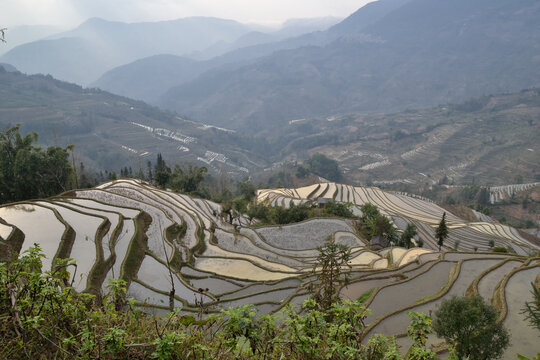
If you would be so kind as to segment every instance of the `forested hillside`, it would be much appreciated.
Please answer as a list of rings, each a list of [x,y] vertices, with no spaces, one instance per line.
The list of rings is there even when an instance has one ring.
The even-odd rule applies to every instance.
[[[23,134],[32,131],[39,133],[39,144],[65,146],[75,143],[74,158],[76,165],[83,161],[88,169],[116,171],[122,167],[129,166],[137,170],[146,169],[148,160],[154,161],[159,152],[167,159],[173,159],[174,164],[189,163],[207,166],[209,170],[222,169],[238,176],[244,176],[253,169],[264,167],[265,161],[260,154],[265,150],[249,138],[241,136],[233,131],[217,128],[185,119],[177,114],[160,110],[147,104],[94,89],[85,89],[77,85],[60,81],[48,76],[36,75],[30,76],[15,72],[7,72],[0,68],[0,127],[2,131],[19,123]]]
[[[278,52],[244,65],[225,68],[203,74],[195,80],[171,89],[159,104],[169,108],[178,109],[201,120],[247,133],[254,133],[306,117],[356,111],[393,111],[462,101],[474,96],[519,90],[539,84],[540,76],[538,63],[539,5],[535,0],[504,1],[472,1],[412,0],[399,3],[375,22],[365,27],[351,24],[364,18],[360,14],[370,8],[361,8],[358,13],[347,20],[340,37],[328,44],[316,44]]]

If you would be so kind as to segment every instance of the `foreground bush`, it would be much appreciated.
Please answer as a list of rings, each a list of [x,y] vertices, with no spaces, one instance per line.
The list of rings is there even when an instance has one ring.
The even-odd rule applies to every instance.
[[[370,313],[359,301],[337,301],[329,307],[322,307],[313,299],[308,299],[303,305],[300,313],[289,305],[284,310],[281,319],[268,315],[260,316],[253,305],[231,308],[202,320],[176,311],[162,318],[146,315],[136,308],[133,300],[125,300],[125,284],[122,280],[110,282],[109,293],[102,302],[97,303],[96,297],[85,293],[77,293],[69,286],[70,272],[76,266],[67,259],[56,262],[54,271],[42,272],[40,247],[36,245],[17,259],[7,263],[0,263],[0,358],[14,359],[261,359],[402,359],[394,339],[376,334],[363,343],[364,318]],[[409,331],[416,343],[407,352],[407,359],[432,359],[436,356],[425,348],[424,336],[429,332],[430,318],[413,314],[413,323]]]
[[[461,297],[453,296],[452,298],[444,300],[435,314],[434,329],[438,336],[443,338],[450,344],[455,346],[456,352],[460,359],[465,358],[472,360],[497,359],[501,357],[509,344],[509,333],[500,322],[497,322],[498,314],[495,309],[484,301],[482,297],[478,296],[472,297]]]

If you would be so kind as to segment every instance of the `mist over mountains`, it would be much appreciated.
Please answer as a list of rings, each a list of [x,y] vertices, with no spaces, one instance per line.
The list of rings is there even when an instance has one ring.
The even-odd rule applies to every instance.
[[[4,54],[15,47],[19,45],[39,40],[58,33],[64,30],[60,27],[47,25],[22,25],[20,26],[10,27],[6,30],[9,35],[7,41],[0,48],[0,56]]]
[[[119,67],[109,71],[91,85],[116,93],[150,102],[159,105],[168,106],[167,100],[158,101],[170,88],[184,84],[196,78],[209,70],[224,67],[224,71],[228,71],[255,59],[265,57],[278,51],[296,49],[307,46],[322,46],[375,22],[396,8],[410,0],[387,0],[370,3],[342,21],[330,27],[325,31],[317,31],[293,34],[289,29],[305,29],[297,25],[317,26],[322,30],[330,23],[335,21],[334,17],[312,20],[295,20],[285,23],[282,30],[272,34],[257,32],[251,32],[242,36],[235,42],[229,46],[229,51],[206,61],[192,62],[182,58],[166,57],[152,57],[133,62]],[[292,36],[282,39],[284,33],[297,36]],[[211,46],[210,51],[215,48]]]
[[[170,21],[135,23],[126,23],[93,18],[88,20],[73,30],[55,34],[39,40],[20,45],[9,51],[2,57],[2,61],[12,64],[24,72],[50,74],[59,79],[86,85],[96,80],[105,72],[116,67],[146,57],[162,54],[193,56],[199,59],[211,57],[242,46],[242,36],[265,30],[270,38],[276,40],[288,36],[327,27],[340,19],[328,18],[312,20],[299,19],[283,26],[281,30],[275,33],[256,25],[247,25],[231,20],[203,17],[191,17]],[[260,39],[259,42],[268,41]]]
[[[458,103],[491,94],[513,93],[540,85],[540,4],[534,0],[503,1],[379,0],[362,7],[341,22],[337,18],[298,19],[285,22],[279,30],[222,19],[198,17],[152,23],[123,23],[94,18],[74,29],[15,47],[0,59],[26,73],[38,72],[146,102],[172,112],[161,112],[156,108],[143,116],[141,124],[155,128],[166,128],[206,139],[205,147],[181,157],[195,162],[205,158],[206,151],[221,153],[219,147],[214,147],[208,125],[237,131],[216,135],[216,143],[226,146],[222,152],[237,166],[254,171],[290,159],[301,160],[320,150],[340,162],[340,152],[379,147],[380,153],[398,163],[400,154],[428,144],[440,135],[432,130],[456,121],[453,117],[432,107],[442,104]],[[104,98],[103,103],[92,102],[87,110],[79,111],[79,97],[66,100],[63,93],[50,92],[56,85],[44,85],[50,78],[23,80],[19,76],[18,81],[4,84],[3,91],[11,95],[4,98],[4,124],[24,123],[37,113],[31,107],[59,103],[70,108],[59,117],[71,116],[70,121],[57,121],[52,112],[22,129],[43,131],[50,137],[50,121],[57,129],[81,120],[104,141],[113,134],[105,130],[111,121],[131,122],[129,100],[95,92]],[[496,134],[499,129],[510,131],[503,119],[510,113],[525,125],[521,131],[537,124],[526,117],[537,113],[536,107],[526,102],[526,114],[517,102],[492,114],[489,105],[481,109],[482,117],[493,134],[494,154],[520,138],[519,153],[533,156],[535,137],[517,136],[517,130],[502,140]],[[398,179],[403,175],[416,177],[430,171],[423,167],[417,175],[407,164],[395,171],[370,170],[355,177],[358,181]],[[112,150],[122,145],[134,150],[123,124],[105,148]],[[461,151],[446,167],[474,162]],[[474,128],[478,116],[473,112],[464,121],[463,134]],[[146,137],[139,153],[161,151]],[[406,121],[411,109],[427,109],[417,121]],[[468,142],[482,154],[485,146],[475,141]],[[107,109],[110,103],[120,104],[111,117]],[[408,135],[400,142],[392,140],[396,133]],[[229,152],[241,148],[242,156],[236,159]],[[76,133],[85,144],[91,144],[79,129]],[[355,160],[347,168],[369,165]],[[499,157],[492,156],[486,164],[493,167]],[[525,177],[533,179],[536,171],[530,168]],[[152,116],[163,119],[165,123],[153,124]],[[24,101],[9,91],[18,91],[25,96]],[[31,91],[20,85],[32,82]],[[172,155],[178,150],[173,147],[166,152]],[[41,95],[29,103],[33,93]],[[446,152],[455,142],[451,137]],[[184,118],[190,121],[187,132]],[[16,70],[5,64],[6,71]],[[505,174],[496,180],[503,183]]]
[[[168,108],[179,110],[198,119],[252,133],[307,116],[350,111],[385,111],[418,107],[463,100],[472,96],[517,90],[538,84],[540,77],[540,50],[538,46],[540,30],[540,3],[531,0],[511,1],[463,1],[413,0],[404,3],[372,24],[344,35],[324,46],[307,46],[279,52],[242,66],[207,72],[192,82],[170,89],[162,98],[160,104]],[[345,29],[351,29],[354,21],[350,19]]]
[[[55,35],[46,39],[21,45],[2,56],[3,61],[13,64],[23,72],[50,74],[60,79],[86,85],[98,77],[104,72],[115,67],[140,58],[162,53],[181,54],[202,50],[220,40],[232,40],[249,31],[248,27],[234,21],[210,18],[191,18],[151,23],[136,23],[130,24],[94,18],[88,20],[73,30]]]
[[[200,60],[169,56],[157,56],[143,59],[112,69],[91,85],[127,96],[134,97],[215,125],[229,127],[243,132],[255,134],[292,120],[313,116],[352,112],[396,111],[462,101],[472,97],[518,90],[540,84],[539,5],[533,0],[505,1],[455,1],[451,3],[437,0],[381,0],[364,6],[344,20],[324,31],[318,31],[277,41],[268,41],[242,47],[207,60]],[[239,42],[256,35],[251,32],[240,38]]]

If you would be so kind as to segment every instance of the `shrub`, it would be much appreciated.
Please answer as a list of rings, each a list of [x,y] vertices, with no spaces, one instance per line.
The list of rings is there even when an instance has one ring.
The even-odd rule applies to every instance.
[[[335,301],[327,307],[321,307],[314,298],[306,299],[300,313],[289,304],[283,311],[284,317],[279,323],[273,316],[261,316],[253,305],[227,309],[216,315],[211,315],[205,320],[197,320],[193,315],[182,315],[178,309],[161,318],[144,314],[136,309],[133,299],[125,299],[125,283],[120,280],[111,283],[109,295],[99,304],[93,295],[76,292],[66,284],[71,276],[68,270],[74,265],[69,259],[57,262],[55,271],[41,272],[41,249],[37,246],[27,251],[18,259],[0,264],[0,345],[2,358],[91,359],[244,359],[339,359],[402,360],[395,341],[383,335],[375,335],[362,344],[365,318],[371,313],[360,301],[342,301],[334,296]],[[427,315],[415,314],[409,331],[415,342],[407,354],[407,359],[433,359],[433,353],[425,348],[425,334],[429,333],[430,319]],[[329,283],[337,284],[335,277]]]
[[[439,309],[435,314],[435,318],[433,323],[433,327],[438,336],[444,338],[446,342],[454,346],[456,353],[460,359],[468,357],[470,360],[491,359],[495,359],[501,357],[504,351],[509,344],[509,334],[502,324],[497,322],[498,315],[494,308],[484,302],[483,298],[479,296],[471,297],[460,297],[454,296],[451,298],[443,301]]]
[[[525,303],[525,307],[521,310],[521,314],[525,314],[525,320],[528,321],[530,326],[540,330],[540,274],[537,278],[538,285],[531,283],[532,288],[531,292],[533,296],[533,301]]]
[[[330,201],[325,204],[324,203],[323,216],[334,216],[346,218],[353,218],[355,217],[351,209],[352,205],[351,203],[345,203]]]
[[[499,253],[508,253],[508,249],[504,247],[500,246],[497,246],[492,248],[492,252]]]

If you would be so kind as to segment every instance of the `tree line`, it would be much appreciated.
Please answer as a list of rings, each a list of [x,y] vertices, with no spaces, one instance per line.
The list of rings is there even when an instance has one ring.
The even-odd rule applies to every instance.
[[[20,124],[0,133],[0,203],[15,202],[35,198],[47,197],[61,193],[73,188],[75,184],[74,169],[69,160],[69,151],[73,149],[71,145],[65,148],[53,146],[44,149],[35,145],[39,136],[34,131],[23,136],[20,132]]]

